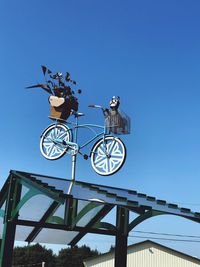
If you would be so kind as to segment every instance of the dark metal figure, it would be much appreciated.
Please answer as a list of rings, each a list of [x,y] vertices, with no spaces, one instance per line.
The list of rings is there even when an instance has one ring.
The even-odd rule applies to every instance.
[[[108,131],[113,133],[116,134],[126,134],[130,132],[130,123],[128,122],[127,115],[126,115],[121,111],[119,110],[120,102],[120,97],[118,96],[113,96],[109,103],[110,109],[106,109],[104,110],[104,114],[106,118],[106,125],[108,129]]]

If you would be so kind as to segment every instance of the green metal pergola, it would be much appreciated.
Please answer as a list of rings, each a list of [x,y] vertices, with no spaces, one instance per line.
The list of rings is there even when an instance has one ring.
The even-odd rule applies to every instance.
[[[115,267],[125,267],[127,255],[127,241],[129,233],[136,225],[151,217],[166,214],[176,215],[200,223],[200,213],[191,211],[190,209],[178,207],[176,204],[172,204],[154,197],[139,193],[133,190],[129,190],[88,183],[78,181],[74,181],[72,188],[69,180],[42,175],[12,170],[0,193],[0,267],[11,267],[14,242],[16,240],[30,242],[74,245],[83,237],[88,233],[92,233],[106,235],[111,235],[115,237]],[[116,223],[112,224],[102,221],[109,212],[116,207]],[[130,211],[138,215],[132,222],[129,218]]]

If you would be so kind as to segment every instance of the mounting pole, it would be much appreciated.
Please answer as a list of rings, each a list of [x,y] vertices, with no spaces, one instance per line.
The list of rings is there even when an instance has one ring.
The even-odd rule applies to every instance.
[[[76,171],[76,159],[78,151],[75,149],[76,150],[72,151],[72,179],[68,190],[68,194],[71,194],[72,188],[75,181]],[[74,140],[76,144],[77,142],[78,128],[79,127],[75,127],[74,136]],[[78,126],[78,114],[75,114],[76,124],[76,126]]]
[[[70,183],[69,189],[68,190],[68,194],[71,194],[72,188],[75,181],[76,169],[76,159],[77,155],[75,151],[72,155],[72,179]]]

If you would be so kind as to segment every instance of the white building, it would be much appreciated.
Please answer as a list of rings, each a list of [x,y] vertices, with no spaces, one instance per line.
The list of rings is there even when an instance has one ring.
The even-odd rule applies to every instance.
[[[175,250],[170,248],[148,240],[135,244],[128,247],[127,258],[127,267],[195,267],[200,266],[200,259],[196,258]],[[93,257],[88,259],[84,261],[84,267],[114,267],[114,252],[109,252],[99,256]]]

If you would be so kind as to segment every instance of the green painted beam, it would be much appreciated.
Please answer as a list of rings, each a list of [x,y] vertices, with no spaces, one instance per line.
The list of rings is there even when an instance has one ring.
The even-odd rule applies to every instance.
[[[5,211],[1,209],[0,210],[0,217],[4,217],[5,213]]]
[[[0,207],[1,209],[4,204],[7,198],[9,186],[9,178],[8,178],[0,192]]]
[[[8,194],[6,202],[6,207],[5,211],[4,222],[2,238],[0,253],[0,266],[3,267],[11,267],[12,265],[12,258],[15,236],[16,227],[17,213],[15,219],[12,219],[12,214],[13,210],[17,204],[21,196],[21,187],[18,183],[17,185],[16,179],[14,176],[10,176],[9,181],[9,187]]]

